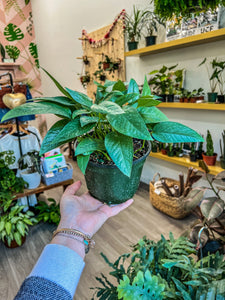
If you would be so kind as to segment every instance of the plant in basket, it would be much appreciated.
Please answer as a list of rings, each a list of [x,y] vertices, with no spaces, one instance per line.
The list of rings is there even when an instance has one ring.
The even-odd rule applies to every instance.
[[[202,153],[203,159],[206,164],[210,166],[214,166],[216,163],[217,153],[214,153],[214,147],[212,138],[211,134],[209,130],[207,130],[206,145],[206,152],[204,153]]]
[[[195,142],[204,140],[197,132],[179,123],[169,121],[167,117],[156,107],[160,102],[151,92],[146,78],[141,95],[137,84],[132,78],[127,86],[121,81],[114,82],[108,81],[103,85],[97,83],[97,88],[95,102],[86,95],[68,88],[65,89],[47,72],[64,96],[35,98],[34,102],[25,104],[10,111],[4,116],[3,120],[21,115],[26,115],[31,112],[35,114],[52,113],[61,117],[49,130],[42,143],[40,154],[44,153],[72,140],[77,139],[76,153],[78,166],[85,175],[87,186],[91,194],[98,199],[109,204],[114,204],[122,202],[132,197],[137,190],[143,165],[150,151],[149,141],[154,139],[161,142]]]
[[[224,299],[225,295],[224,288],[225,278],[224,280],[225,264],[223,256],[218,253],[209,255],[203,259],[199,260],[196,254],[195,246],[186,237],[179,237],[176,240],[171,232],[167,239],[162,235],[160,240],[154,241],[149,239],[145,236],[139,240],[137,244],[132,246],[130,252],[120,255],[114,262],[110,262],[106,256],[102,253],[101,254],[104,260],[111,270],[108,275],[102,274],[96,278],[100,286],[93,288],[95,292],[92,299],[109,300],[115,299],[132,300],[140,299],[157,300],[169,299],[178,300],[209,299]]]
[[[225,201],[223,191],[225,191],[224,183],[225,181],[225,170],[215,176],[210,176],[208,168],[204,161],[199,161],[199,165],[204,172],[204,176],[209,184],[209,187],[203,187],[204,191],[208,190],[212,193],[210,197],[204,197],[202,201],[202,199],[193,199],[189,198],[189,200],[185,202],[185,209],[189,211],[191,210],[197,218],[197,220],[191,228],[190,233],[191,241],[196,244],[197,249],[201,251],[201,255],[205,256],[209,253],[213,253],[219,250],[224,254],[225,252],[225,242],[224,238],[225,234],[225,215],[224,206]]]

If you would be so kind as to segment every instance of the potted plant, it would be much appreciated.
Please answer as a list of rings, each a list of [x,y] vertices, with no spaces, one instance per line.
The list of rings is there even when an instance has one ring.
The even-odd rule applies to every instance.
[[[220,163],[222,168],[225,169],[225,129],[222,133],[222,142],[220,138],[220,151],[221,149]],[[223,147],[222,145],[223,143]]]
[[[173,157],[175,154],[174,147],[173,143],[169,143],[167,153],[168,156]]]
[[[167,155],[167,151],[168,147],[167,147],[166,143],[161,143],[161,152],[163,155]]]
[[[120,256],[114,262],[110,262],[106,256],[102,253],[101,254],[106,263],[110,268],[109,276],[102,274],[95,278],[100,286],[93,288],[95,291],[92,299],[104,299],[108,300],[113,299],[132,299],[130,300],[139,299],[158,300],[169,299],[180,300],[207,299],[209,295],[217,295],[218,299],[223,299],[225,295],[224,290],[224,279],[225,265],[223,260],[223,256],[218,253],[209,255],[203,259],[198,259],[195,245],[186,238],[182,237],[175,239],[171,232],[167,240],[162,234],[160,241],[154,241],[149,239],[145,236],[135,245],[131,246],[131,251]]]
[[[177,146],[175,150],[175,155],[178,157],[182,157],[183,155],[183,143],[179,143],[178,145],[177,143]]]
[[[86,55],[82,57],[83,61],[83,62],[85,65],[89,65],[90,63],[90,62],[87,56]]]
[[[34,215],[31,211],[22,212],[25,207],[26,206],[22,206],[16,205],[9,209],[8,208],[4,214],[0,216],[0,237],[4,243],[6,247],[10,248],[14,248],[22,245],[25,241],[26,236],[28,233],[29,228],[28,225],[33,225],[37,223],[37,221],[34,217]]]
[[[145,23],[147,12],[147,11],[136,8],[136,7],[134,4],[132,14],[130,15],[126,13],[125,18],[125,31],[127,34],[128,46],[128,50],[130,51],[136,49],[137,49],[138,43],[142,35],[142,33]]]
[[[101,69],[96,70],[93,75],[98,79],[103,82],[106,80],[106,75],[103,69],[99,68]]]
[[[10,111],[3,117],[2,121],[20,115],[25,115],[31,112],[40,114],[44,112],[53,113],[62,118],[49,130],[42,143],[40,155],[69,141],[76,139],[78,143],[75,152],[78,165],[85,175],[87,186],[91,194],[100,200],[110,204],[120,203],[132,197],[138,186],[143,165],[150,151],[149,142],[154,139],[161,142],[195,142],[204,140],[197,132],[181,124],[168,121],[168,118],[155,107],[160,103],[151,93],[146,77],[141,95],[139,92],[139,88],[136,82],[131,78],[127,88],[122,81],[106,81],[104,85],[97,84],[95,103],[86,95],[70,89],[65,89],[50,75],[65,97],[37,98],[33,102],[25,104]]]
[[[214,154],[214,149],[213,142],[211,134],[209,130],[207,130],[206,145],[206,151],[207,152],[203,153],[202,152],[203,160],[206,164],[210,166],[214,166],[216,163],[217,154],[215,152]]]
[[[223,189],[224,191],[225,172],[223,171],[219,173],[215,176],[209,176],[209,170],[207,166],[204,161],[199,161],[199,165],[202,169],[204,173],[206,179],[209,185],[209,188],[204,187],[205,192],[208,188],[211,192],[213,194],[209,197],[205,197],[202,199],[190,199],[185,202],[185,210],[190,211],[190,209],[197,218],[194,222],[189,231],[189,234],[192,242],[196,244],[198,250],[200,250],[200,255],[205,256],[209,253],[214,253],[217,251],[221,251],[224,255],[224,241],[225,229],[224,225],[225,223],[224,198]],[[201,188],[197,187],[192,191],[197,190]],[[219,182],[220,186],[217,186]]]
[[[210,86],[211,90],[212,91],[208,93],[208,102],[216,102],[217,96],[216,88],[220,81],[220,77],[219,77],[222,71],[220,67],[219,69],[217,66],[218,62],[216,58],[211,61],[209,66],[206,62],[207,62],[207,58],[203,58],[205,59],[198,65],[200,66],[206,63],[206,67],[209,79]]]
[[[52,223],[58,225],[58,224],[60,220],[60,210],[59,203],[57,204],[54,198],[49,198],[47,199],[50,204],[48,204],[44,201],[38,201],[38,205],[35,206],[35,211],[37,214],[37,221],[39,222],[43,221],[44,222]]]
[[[195,162],[196,162],[197,158],[196,145],[195,143],[191,143],[191,148],[189,156],[190,156],[190,161]]]
[[[203,142],[199,142],[197,153],[197,159],[203,160],[201,159],[203,159],[202,155],[203,151]]]
[[[197,0],[193,1],[185,0],[182,1],[178,0],[171,1],[163,0],[155,0],[154,3],[155,9],[155,13],[157,14],[162,18],[168,20],[173,19],[174,15],[178,17],[182,16],[185,17],[191,16],[192,13],[198,14],[201,12],[206,12],[211,9],[212,10],[216,9],[219,5],[225,5],[225,4],[224,0]]]
[[[119,67],[121,63],[121,61],[119,58],[118,61],[112,61],[114,60],[107,55],[104,55],[104,59],[98,63],[99,70],[103,69],[104,71],[108,71],[110,75],[113,71],[113,73],[117,70],[119,70]]]
[[[91,79],[89,72],[87,72],[86,70],[85,75],[82,75],[78,74],[80,77],[80,81],[83,87],[86,88],[88,83],[92,80]]]
[[[224,79],[223,75],[225,67],[225,61],[221,61],[221,60],[219,61],[214,61],[214,66],[218,71],[219,72],[218,75],[219,80],[218,83],[220,94],[221,95],[217,95],[218,102],[220,103],[224,103]]]
[[[151,141],[151,151],[155,153],[159,152],[158,151],[158,143],[155,141]]]
[[[18,162],[20,171],[20,175],[23,179],[24,181],[28,183],[28,189],[32,189],[36,188],[40,185],[41,179],[40,160],[39,152],[35,150],[28,152],[19,158]]]
[[[145,38],[146,42],[146,46],[148,46],[156,44],[156,36],[153,34],[158,32],[158,26],[160,26],[161,25],[165,27],[165,22],[157,15],[153,12],[152,11],[148,11],[146,15],[145,22],[145,26],[144,26],[147,32],[147,36]]]

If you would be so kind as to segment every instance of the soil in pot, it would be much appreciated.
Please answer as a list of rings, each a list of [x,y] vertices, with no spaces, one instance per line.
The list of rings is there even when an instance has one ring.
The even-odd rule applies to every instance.
[[[210,93],[206,94],[208,95],[208,102],[216,102],[217,97],[217,93]]]
[[[203,158],[203,161],[209,166],[214,166],[216,163],[217,154],[215,152],[213,156],[209,156],[205,155],[205,153],[202,154]]]
[[[104,156],[101,157],[99,154],[93,153],[87,167],[85,177],[86,183],[90,194],[99,200],[109,205],[122,203],[129,199],[133,197],[138,188],[141,174],[144,163],[146,159],[150,152],[150,143],[146,142],[145,148],[135,154],[136,158],[134,160],[130,178],[124,175],[115,165],[112,161],[105,161]],[[134,139],[134,149],[139,149],[142,145],[142,141]]]
[[[4,243],[7,248],[15,248],[20,247],[20,245],[17,244],[16,240],[12,240],[10,246],[8,243],[6,239],[4,239]],[[26,240],[26,236],[22,236],[21,239],[22,242],[21,247],[25,242]]]
[[[135,42],[130,42],[126,43],[128,44],[128,50],[131,51],[137,49],[138,45],[138,42],[134,41]]]
[[[145,37],[146,42],[146,46],[149,46],[157,44],[156,43],[156,36],[149,36]]]

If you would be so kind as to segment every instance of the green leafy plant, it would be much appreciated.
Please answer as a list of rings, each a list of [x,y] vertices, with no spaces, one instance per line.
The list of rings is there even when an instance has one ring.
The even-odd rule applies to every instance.
[[[100,71],[103,67],[103,70],[109,72],[109,74],[114,73],[117,69],[118,71],[121,61],[119,58],[117,61],[115,61],[107,55],[103,55],[103,59],[104,60],[100,61],[99,60],[98,67]]]
[[[20,53],[20,50],[15,46],[10,45],[6,45],[6,47],[5,45],[6,51],[9,57],[15,60],[19,57]]]
[[[34,151],[30,151],[20,157],[18,161],[20,171],[21,170],[27,169],[29,173],[41,172],[40,167],[40,160],[39,151],[33,150]]]
[[[4,214],[5,215],[0,216],[0,238],[10,246],[12,241],[15,240],[19,246],[22,244],[22,237],[23,237],[28,234],[28,229],[29,231],[28,225],[33,225],[37,223],[37,220],[33,217],[34,215],[32,212],[28,211],[24,213],[21,211],[23,210],[25,206],[22,206],[16,205],[12,207]]]
[[[60,209],[59,204],[56,203],[55,199],[51,198],[46,199],[52,204],[48,205],[45,201],[39,201],[37,206],[35,208],[38,212],[37,220],[40,222],[40,221],[57,224],[57,226],[60,220]]]
[[[207,130],[206,145],[206,155],[209,156],[213,156],[214,154],[214,149],[213,142],[211,134],[209,130]]]
[[[95,279],[102,285],[95,288],[95,297],[101,300],[118,299],[130,300],[143,299],[175,299],[180,300],[207,299],[212,293],[212,289],[219,297],[225,297],[225,292],[222,286],[225,282],[225,263],[222,255],[216,254],[210,255],[199,261],[196,261],[195,253],[196,255],[195,245],[189,242],[187,238],[182,237],[175,239],[171,232],[168,241],[163,235],[157,243],[144,237],[136,245],[132,246],[132,252],[121,255],[114,263],[110,262],[105,255],[101,254],[106,262],[112,269],[110,275],[114,278],[113,283],[103,274]]]
[[[4,32],[4,36],[5,36],[7,40],[11,42],[12,41],[20,40],[24,38],[24,35],[20,28],[15,25],[16,24],[10,23],[5,27]]]
[[[86,70],[85,75],[83,75],[77,74],[80,76],[80,80],[83,87],[86,88],[88,83],[91,81],[91,77],[89,71],[88,73]]]
[[[88,163],[93,153],[105,161],[114,163],[126,176],[130,177],[133,161],[140,150],[144,149],[146,140],[156,140],[162,142],[176,143],[179,142],[192,142],[203,141],[202,137],[195,131],[179,123],[174,122],[170,122],[166,116],[155,107],[161,102],[156,100],[156,96],[152,95],[146,78],[145,80],[142,92],[140,95],[138,84],[131,78],[127,88],[122,81],[113,82],[107,80],[104,85],[97,84],[97,90],[95,99],[95,103],[86,95],[68,88],[65,89],[47,72],[64,96],[36,98],[33,102],[22,105],[10,111],[3,117],[2,121],[14,117],[31,114],[52,113],[62,118],[50,128],[41,145],[40,155],[69,141],[77,139],[79,143],[76,148],[75,154],[77,158],[78,165],[84,174]],[[142,140],[142,146],[134,152],[133,145],[133,139]]]
[[[175,14],[178,18],[181,14],[184,18],[184,16],[190,16],[192,12],[193,13],[197,13],[204,12],[208,11],[210,9],[214,10],[215,9],[220,5],[225,5],[225,1],[223,0],[190,0],[181,0],[183,1],[177,0],[172,1],[164,0],[156,0],[154,1],[155,9],[155,13],[159,15],[161,17],[167,20],[171,19]]]
[[[138,9],[134,4],[132,13],[130,15],[128,14],[125,15],[125,31],[127,34],[128,41],[133,42],[138,42],[140,39],[142,35],[143,29],[145,25],[147,13],[147,11],[139,9]]]
[[[105,81],[106,79],[106,75],[103,69],[101,68],[97,70],[96,70],[93,75],[98,79],[101,81]]]
[[[145,16],[145,25],[144,27],[146,31],[148,36],[153,36],[154,32],[157,33],[160,25],[164,27],[165,27],[165,22],[157,15],[152,11],[147,11],[146,15]]]

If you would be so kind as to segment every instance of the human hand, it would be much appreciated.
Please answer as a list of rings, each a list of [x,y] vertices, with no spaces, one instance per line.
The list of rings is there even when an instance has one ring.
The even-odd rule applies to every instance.
[[[95,234],[108,218],[116,215],[133,203],[133,199],[128,200],[125,202],[111,207],[101,202],[94,198],[88,193],[86,193],[80,196],[76,196],[75,194],[80,188],[82,184],[79,180],[66,189],[61,199],[60,205],[61,219],[60,223],[58,228],[74,228],[82,232],[91,236]]]

